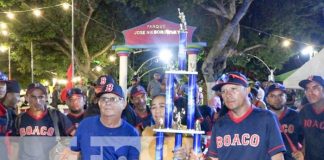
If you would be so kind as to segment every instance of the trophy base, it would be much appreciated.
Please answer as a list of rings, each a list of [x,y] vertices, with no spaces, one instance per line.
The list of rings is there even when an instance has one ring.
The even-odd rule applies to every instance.
[[[198,72],[194,71],[179,70],[168,70],[170,71],[165,71],[165,73],[174,74],[191,75],[189,74],[198,74]]]
[[[154,132],[170,133],[175,133],[190,134],[202,134],[206,133],[203,131],[199,131],[191,129],[191,130],[186,129],[188,130],[183,130],[171,129],[165,128],[167,129],[153,129]]]

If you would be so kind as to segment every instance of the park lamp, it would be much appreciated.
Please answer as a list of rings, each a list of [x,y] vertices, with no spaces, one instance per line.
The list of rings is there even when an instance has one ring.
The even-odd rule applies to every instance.
[[[286,39],[282,42],[282,46],[285,47],[289,47],[291,45],[291,41],[287,39]]]
[[[166,64],[170,63],[171,57],[172,59],[172,54],[171,50],[167,49],[161,49],[159,53],[159,59],[161,60]]]
[[[307,55],[309,55],[313,53],[314,51],[314,50],[313,46],[309,46],[305,47],[302,51],[301,50],[302,54]]]
[[[314,53],[315,51],[313,46],[307,46],[300,52],[304,55],[309,55],[309,59],[311,59],[314,55]]]

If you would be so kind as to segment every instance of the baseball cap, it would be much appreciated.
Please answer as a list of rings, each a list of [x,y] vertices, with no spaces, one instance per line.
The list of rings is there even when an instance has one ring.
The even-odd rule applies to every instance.
[[[114,78],[110,75],[103,75],[99,77],[98,78],[96,82],[95,91],[96,95],[97,94],[102,91],[103,87],[108,84],[111,83],[115,83],[115,82]]]
[[[324,81],[322,77],[318,75],[314,75],[310,76],[306,79],[299,82],[299,86],[305,89],[307,84],[311,82],[316,82],[323,86],[324,88]]]
[[[18,82],[19,81],[14,80],[10,80],[6,82],[7,86],[7,93],[20,93],[20,86]]]
[[[217,81],[217,83],[212,89],[216,91],[220,91],[220,90],[224,85],[229,84],[241,85],[245,87],[249,86],[248,85],[248,81],[247,78],[243,74],[236,72],[228,72],[230,73],[223,74]]]
[[[36,89],[41,89],[39,90],[43,91],[43,93],[47,95],[47,92],[45,87],[40,83],[34,83],[30,84],[27,88],[27,93],[26,91],[27,94],[31,92]]]
[[[96,84],[98,86],[103,86],[110,83],[115,83],[115,82],[114,78],[110,75],[103,75],[99,77],[98,78]]]
[[[131,97],[135,96],[139,94],[146,94],[146,90],[144,89],[145,88],[140,85],[138,85],[133,87],[132,88],[130,92]]]
[[[83,96],[84,95],[82,90],[78,88],[72,88],[68,90],[67,93],[67,98],[70,98],[74,95],[82,95]]]
[[[279,90],[285,93],[286,93],[286,89],[285,86],[279,83],[273,83],[273,84],[269,86],[266,92],[265,97],[267,97],[269,93],[270,93],[275,90]]]
[[[124,98],[124,94],[122,89],[118,84],[114,83],[111,83],[107,84],[100,89],[102,90],[97,93],[96,94],[97,97],[99,97],[104,94],[107,93],[112,93],[117,95],[122,98]]]
[[[4,82],[8,81],[8,79],[7,75],[0,71],[0,82]]]

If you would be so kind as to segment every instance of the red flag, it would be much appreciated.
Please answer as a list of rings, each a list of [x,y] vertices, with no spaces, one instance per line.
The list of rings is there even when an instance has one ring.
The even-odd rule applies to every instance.
[[[68,82],[67,83],[66,88],[70,89],[71,88],[73,87],[72,76],[73,72],[73,68],[71,63],[68,69],[66,74]]]
[[[67,78],[67,83],[65,88],[61,91],[61,95],[60,96],[62,101],[65,102],[67,98],[67,94],[66,96],[68,90],[72,88],[73,88],[73,82],[72,80],[73,68],[71,63],[68,69],[66,74]]]

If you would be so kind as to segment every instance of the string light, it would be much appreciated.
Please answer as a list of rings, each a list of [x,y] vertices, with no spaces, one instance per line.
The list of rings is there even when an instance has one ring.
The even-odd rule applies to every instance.
[[[2,30],[1,33],[3,36],[8,36],[9,34],[10,33],[6,30]]]
[[[68,3],[63,3],[62,6],[64,10],[68,10],[70,8],[70,4]]]
[[[36,17],[40,17],[42,13],[40,9],[35,9],[34,8],[33,13]]]
[[[6,14],[10,12],[13,13],[18,13],[31,12],[32,10],[32,13],[35,9],[26,9],[28,10],[23,10],[9,11],[0,12],[1,13],[2,13]],[[54,6],[48,6],[36,8],[39,10],[42,10],[52,8],[59,7],[64,5],[64,3],[60,3],[62,4],[52,5]]]
[[[9,19],[13,19],[15,16],[14,12],[15,13],[31,12],[31,10],[36,17],[42,16],[40,15],[42,14],[41,10],[48,9],[48,8],[61,7],[65,10],[69,9],[71,6],[71,4],[64,2],[66,3],[63,3],[51,6],[41,7],[37,9],[22,10],[16,11],[10,11],[0,12],[0,14],[2,13],[6,14]],[[313,45],[308,43],[296,40],[286,37],[274,34],[268,33],[264,31],[258,29],[243,25],[239,25],[243,28],[255,31],[259,33],[260,34],[265,34],[271,36],[278,37],[276,38],[284,39],[283,43],[282,41],[282,46],[284,47],[288,47],[290,46],[292,42],[300,43],[309,46],[319,47],[321,48],[322,46]],[[108,28],[117,32],[122,32],[117,30],[116,30],[88,16],[81,11],[77,9],[74,9],[78,12],[85,17],[89,18],[96,23],[105,27],[106,28]],[[1,22],[0,26],[2,29],[2,24]]]
[[[0,46],[0,52],[4,52],[8,50],[8,47],[6,45],[2,44]]]
[[[7,24],[3,22],[0,22],[0,28],[4,30],[7,29]]]
[[[282,44],[283,47],[289,47],[291,45],[291,41],[287,39],[283,41]]]
[[[313,46],[315,47],[322,48],[323,46],[314,45],[304,42],[296,40],[282,36],[274,34],[269,33],[258,29],[243,25],[239,25],[243,28],[248,29],[253,31],[258,32],[259,36],[261,33],[269,36],[271,36],[276,37],[281,39],[288,40],[291,42],[289,43],[294,42],[302,44],[309,46]],[[286,41],[285,43],[287,43]]]
[[[11,12],[7,12],[6,15],[9,19],[14,19],[15,18],[15,14],[14,14]]]

